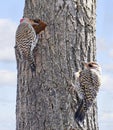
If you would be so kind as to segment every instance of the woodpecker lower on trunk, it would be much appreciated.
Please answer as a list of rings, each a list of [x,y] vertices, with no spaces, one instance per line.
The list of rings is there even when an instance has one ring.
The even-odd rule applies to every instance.
[[[75,74],[76,77],[78,82],[79,82],[79,92],[77,93],[81,94],[81,101],[79,106],[76,112],[74,117],[78,122],[82,122],[84,119],[87,112],[92,105],[94,100],[95,100],[96,97],[99,90],[99,88],[101,84],[101,73],[100,75],[101,70],[100,66],[97,63],[93,62],[89,62],[84,64],[85,65],[85,69],[80,71],[76,73]]]

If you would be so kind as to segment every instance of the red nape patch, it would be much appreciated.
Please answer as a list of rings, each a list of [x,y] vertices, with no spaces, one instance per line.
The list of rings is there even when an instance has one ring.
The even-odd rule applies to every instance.
[[[20,23],[24,21],[24,18],[22,18],[21,20],[20,18]]]

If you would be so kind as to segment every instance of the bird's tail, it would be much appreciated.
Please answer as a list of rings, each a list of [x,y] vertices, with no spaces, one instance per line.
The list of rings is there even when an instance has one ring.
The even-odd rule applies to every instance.
[[[32,72],[34,72],[36,69],[36,64],[35,66],[34,58],[30,55],[28,60],[29,64],[30,67]]]
[[[85,105],[83,101],[84,100],[82,100],[80,105],[77,110],[74,117],[76,121],[81,122],[84,120],[85,116],[87,110],[86,110],[84,105]]]
[[[33,63],[30,63],[31,70],[33,73],[36,69],[36,66],[34,62],[32,62]]]

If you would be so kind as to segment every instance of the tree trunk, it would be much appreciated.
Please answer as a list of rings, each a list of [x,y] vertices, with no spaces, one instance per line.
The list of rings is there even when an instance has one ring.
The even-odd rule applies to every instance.
[[[68,88],[70,87],[69,82],[74,81],[73,73],[83,67],[80,61],[95,61],[96,45],[95,29],[96,13],[96,1],[92,0],[88,1],[89,0],[26,0],[25,3],[24,16],[31,18],[38,18],[46,22],[47,26],[45,30],[40,34],[38,44],[34,51],[34,55],[36,62],[36,70],[35,74],[31,72],[27,61],[23,62],[20,61],[16,55],[17,63],[18,76],[17,87],[17,93],[16,116],[16,130],[98,130],[97,109],[96,100],[88,113],[83,123],[78,123],[74,121],[74,113],[75,113],[79,103],[76,92],[70,92]]]

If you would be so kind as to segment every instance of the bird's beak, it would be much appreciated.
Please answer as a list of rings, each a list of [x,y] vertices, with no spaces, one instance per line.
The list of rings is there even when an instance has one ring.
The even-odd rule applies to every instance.
[[[87,68],[88,64],[84,62],[84,64],[83,62],[84,66],[86,66]]]
[[[85,67],[89,66],[88,65],[86,62],[82,62],[82,63],[84,66]]]

